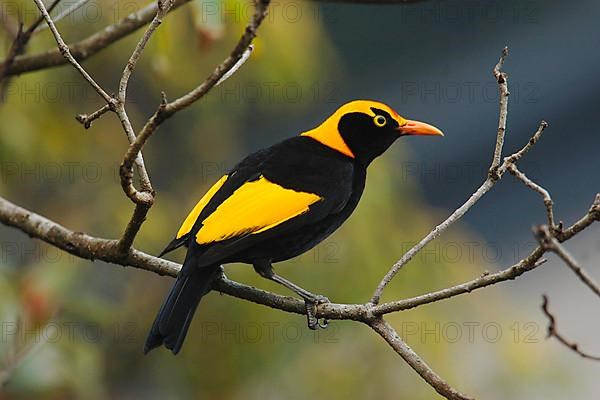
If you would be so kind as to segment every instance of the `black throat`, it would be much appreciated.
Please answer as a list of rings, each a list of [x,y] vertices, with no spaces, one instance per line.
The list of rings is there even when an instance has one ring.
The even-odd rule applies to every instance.
[[[374,126],[371,118],[367,115],[360,113],[352,113],[343,116],[340,120],[338,127],[341,136],[353,153],[357,161],[366,168],[372,161],[386,151],[399,137],[398,132],[392,128],[381,128]]]

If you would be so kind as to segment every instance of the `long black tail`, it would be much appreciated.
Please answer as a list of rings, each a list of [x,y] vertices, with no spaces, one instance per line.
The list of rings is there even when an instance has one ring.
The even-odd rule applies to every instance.
[[[201,298],[210,291],[211,285],[216,277],[219,270],[219,265],[197,268],[193,257],[186,257],[184,264],[170,292],[159,310],[145,343],[144,350],[145,355],[151,350],[163,344],[175,354],[179,352],[185,339],[190,323]]]

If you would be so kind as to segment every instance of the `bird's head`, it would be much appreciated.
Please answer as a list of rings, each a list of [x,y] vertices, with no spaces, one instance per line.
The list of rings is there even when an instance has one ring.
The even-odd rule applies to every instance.
[[[366,166],[385,151],[398,137],[410,135],[434,135],[443,136],[442,131],[431,125],[422,122],[405,119],[390,107],[380,102],[365,100],[356,100],[344,104],[339,108],[319,126],[301,135],[308,136],[337,151],[360,162]]]

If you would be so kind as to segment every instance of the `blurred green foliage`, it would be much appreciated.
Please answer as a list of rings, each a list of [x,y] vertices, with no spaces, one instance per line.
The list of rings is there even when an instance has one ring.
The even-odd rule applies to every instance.
[[[144,335],[172,281],[146,272],[72,258],[9,228],[1,228],[3,258],[0,263],[0,314],[2,318],[2,356],[26,343],[41,342],[14,371],[0,399],[103,399],[157,398],[265,399],[434,398],[433,392],[369,329],[354,322],[333,322],[327,331],[309,332],[303,318],[213,293],[202,302],[181,355],[174,357],[164,349],[142,356]],[[318,19],[302,18],[291,24],[275,12],[260,30],[253,58],[223,86],[161,127],[143,150],[158,199],[136,241],[136,247],[156,255],[172,237],[179,223],[203,192],[244,154],[311,127],[299,122],[307,119],[316,125],[325,115],[314,106],[325,101],[320,76],[333,73],[343,80],[344,68]],[[72,118],[78,113],[94,111],[103,104],[70,67],[63,67],[15,77],[8,100],[0,106],[0,155],[2,163],[2,195],[75,230],[113,239],[121,234],[133,208],[118,184],[115,172],[127,146],[116,117],[108,114],[86,131]],[[400,143],[371,168],[366,193],[354,216],[335,234],[309,253],[276,267],[284,276],[336,302],[365,302],[389,266],[446,214],[430,208],[420,199],[418,182],[399,180],[396,164],[411,154],[405,143]],[[523,319],[499,288],[389,316],[393,324],[406,330],[408,342],[430,362],[440,374],[456,385],[494,392],[489,398],[505,398],[519,388],[554,373],[540,366],[537,348],[521,339],[514,340],[510,325]],[[147,48],[131,83],[129,113],[137,128],[154,110],[164,89],[170,99],[186,92],[200,82],[227,55],[246,23],[242,14],[226,18],[202,17],[203,3],[197,1],[169,15]],[[434,248],[405,268],[386,292],[386,300],[415,295],[480,275],[487,267],[480,254],[472,261],[450,262]],[[123,66],[139,35],[139,31],[83,64],[108,91],[114,91]],[[96,3],[106,13],[96,23],[65,19],[58,25],[70,42],[114,21],[114,6],[125,15],[126,7],[106,0]],[[225,270],[230,278],[279,293],[282,289],[256,275],[248,266],[232,265]],[[263,82],[298,83],[304,93],[298,101],[281,101],[281,91],[270,101]],[[462,227],[455,227],[437,243],[441,245],[478,240]],[[47,30],[34,38],[28,51],[41,51],[54,45]],[[490,321],[503,328],[498,342],[483,339],[481,327]],[[454,323],[460,326],[462,338],[454,343],[447,338]],[[263,91],[258,101],[238,93],[258,87]],[[479,323],[472,344],[467,337],[469,321]],[[306,16],[317,6],[301,3]],[[19,333],[12,333],[19,317],[23,327]],[[438,333],[422,336],[427,327]],[[182,250],[172,256],[181,262]]]

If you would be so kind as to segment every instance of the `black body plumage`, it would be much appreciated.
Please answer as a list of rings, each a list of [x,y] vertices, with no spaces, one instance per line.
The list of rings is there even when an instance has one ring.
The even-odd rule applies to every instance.
[[[269,148],[261,150],[248,156],[228,173],[229,178],[211,199],[201,213],[192,231],[187,235],[170,243],[165,252],[187,244],[188,253],[180,273],[169,295],[162,306],[146,341],[145,352],[163,344],[176,354],[180,349],[195,309],[201,297],[209,291],[219,265],[234,262],[253,264],[260,261],[279,262],[298,256],[315,246],[336,230],[350,215],[357,205],[365,185],[366,169],[355,160],[329,148],[309,137],[297,136],[286,140]],[[283,187],[319,195],[323,200],[311,206],[309,211],[262,233],[237,237],[205,245],[198,245],[195,240],[195,235],[202,225],[202,221],[245,182],[256,180],[260,175]]]
[[[406,120],[385,104],[366,100],[358,100],[343,105],[317,128],[254,153],[245,158],[213,187],[188,216],[176,238],[165,249],[160,256],[185,244],[188,250],[183,266],[171,291],[161,307],[146,341],[145,352],[163,344],[175,354],[180,351],[195,310],[200,300],[210,289],[222,263],[240,262],[252,264],[258,273],[281,284],[294,291],[306,301],[309,327],[314,329],[315,316],[308,305],[323,299],[273,273],[271,264],[298,256],[315,246],[336,230],[354,211],[363,192],[368,165],[381,154],[399,137],[405,135],[443,135],[439,129],[421,122]],[[289,208],[276,202],[288,202]]]

